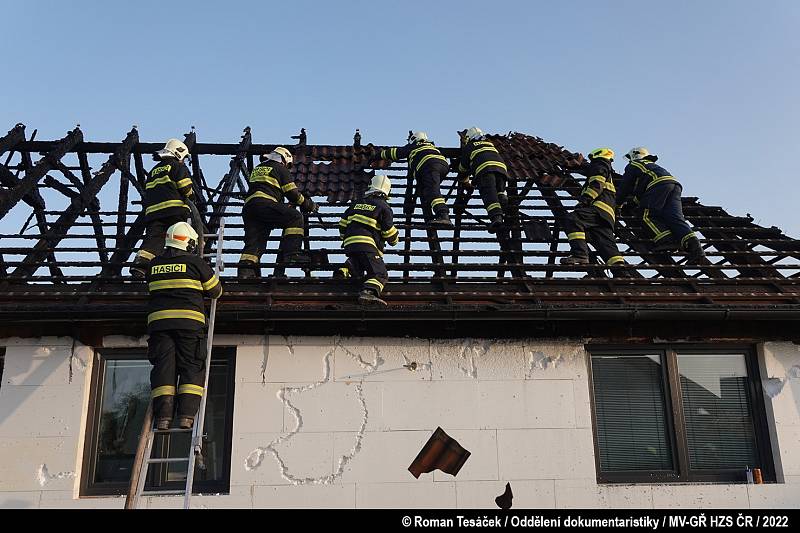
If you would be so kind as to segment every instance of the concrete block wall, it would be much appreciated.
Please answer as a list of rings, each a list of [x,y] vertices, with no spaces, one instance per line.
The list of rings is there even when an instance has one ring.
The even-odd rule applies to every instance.
[[[561,508],[580,507],[796,507],[800,504],[799,405],[800,353],[793,344],[765,343],[761,350],[765,389],[776,434],[776,448],[786,483],[773,485],[597,485],[596,478],[586,357],[582,339],[494,341],[481,339],[433,340],[403,338],[259,337],[219,336],[218,345],[237,345],[230,494],[193,497],[195,507],[400,507],[491,508],[508,481],[513,485],[515,507]],[[6,364],[0,394],[0,472],[0,507],[122,507],[123,498],[77,498],[92,351],[65,338],[28,340],[6,338]],[[473,453],[456,478],[437,471],[414,479],[406,469],[438,425]],[[105,338],[105,346],[144,346],[144,338]],[[150,498],[147,507],[180,507],[180,498]]]

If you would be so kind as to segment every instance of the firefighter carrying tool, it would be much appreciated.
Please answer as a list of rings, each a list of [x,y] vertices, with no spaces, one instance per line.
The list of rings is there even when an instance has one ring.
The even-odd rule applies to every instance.
[[[630,150],[625,156],[629,161],[625,169],[620,187],[617,193],[617,203],[622,206],[630,195],[641,209],[643,226],[654,243],[653,251],[668,252],[681,248],[688,252],[688,263],[709,264],[698,238],[684,218],[681,200],[682,186],[668,171],[655,163],[659,158],[644,147],[637,147]]]
[[[357,301],[363,305],[387,306],[386,302],[380,298],[388,278],[388,271],[382,258],[385,240],[389,245],[396,245],[399,239],[399,232],[393,224],[393,213],[387,202],[391,189],[391,182],[387,176],[375,175],[363,199],[355,201],[345,212],[339,223],[339,228],[348,262],[338,273],[338,277],[352,278],[356,282],[364,282]]]
[[[411,134],[408,145],[398,148],[388,148],[381,150],[378,159],[394,161],[408,160],[408,171],[411,177],[416,183],[422,202],[424,217],[431,225],[451,229],[453,225],[449,217],[449,209],[441,193],[441,180],[449,173],[449,165],[447,160],[430,140],[425,132],[418,131]]]
[[[615,198],[616,192],[613,180],[614,172],[612,166],[614,152],[608,148],[599,148],[589,153],[589,162],[577,167],[566,168],[566,172],[584,175],[587,179],[578,199],[578,204],[574,211],[568,215],[564,222],[564,230],[567,234],[571,250],[570,255],[561,259],[561,264],[570,265],[589,264],[589,253],[587,241],[591,243],[613,273],[614,277],[630,277],[630,273],[622,267],[626,264],[617,247],[614,234],[616,205]]]
[[[197,246],[198,233],[186,222],[179,222],[167,229],[166,250],[149,263],[147,278],[149,292],[148,317],[148,358],[154,366],[151,372],[151,382],[153,405],[153,414],[156,429],[164,430],[169,428],[173,417],[173,411],[176,406],[179,428],[191,428],[203,394],[206,358],[204,295],[216,300],[222,293],[222,286],[218,277],[207,263],[194,253]]]
[[[507,167],[493,143],[487,139],[482,131],[476,127],[468,128],[462,137],[462,143],[461,154],[458,162],[459,182],[463,185],[464,196],[458,199],[458,205],[465,205],[474,190],[474,185],[469,178],[470,174],[476,183],[490,219],[488,229],[489,233],[497,233],[503,224],[503,216],[508,204],[508,197],[506,191],[506,182],[508,175]]]
[[[305,197],[296,186],[289,171],[292,165],[293,158],[289,150],[283,147],[277,147],[271,152],[260,157],[261,163],[254,168],[248,178],[249,190],[242,213],[244,221],[244,246],[241,253],[238,274],[239,278],[255,278],[260,276],[259,263],[261,256],[266,250],[267,241],[272,230],[278,228],[283,229],[277,262],[286,265],[307,265],[311,259],[300,251],[305,234],[303,215],[295,209],[283,203],[284,196],[293,204],[300,207],[306,213],[316,213],[318,208],[311,198]]]
[[[158,162],[150,172],[146,181],[143,206],[145,214],[146,235],[130,270],[131,276],[137,279],[145,279],[148,263],[164,249],[166,230],[174,224],[185,220],[189,217],[190,211],[184,200],[191,198],[193,193],[191,176],[184,162],[189,153],[188,149],[184,143],[176,139],[169,139],[163,148],[152,157]]]

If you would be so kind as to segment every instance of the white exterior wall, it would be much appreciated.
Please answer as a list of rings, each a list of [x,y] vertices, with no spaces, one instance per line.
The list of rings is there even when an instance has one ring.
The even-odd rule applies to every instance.
[[[786,482],[772,485],[597,485],[596,478],[586,358],[582,341],[545,341],[429,340],[398,338],[268,337],[217,336],[217,345],[237,345],[231,483],[230,494],[193,497],[197,507],[495,507],[494,499],[510,480],[514,493],[514,508],[623,507],[655,508],[720,507],[800,507],[800,347],[789,343],[765,343],[759,353],[777,457],[778,476]],[[7,348],[0,395],[0,507],[122,507],[124,498],[78,498],[93,351],[68,338],[0,339]],[[406,470],[438,425],[472,453],[456,478],[438,471],[415,478]],[[143,339],[106,338],[104,346],[144,346]],[[179,498],[150,498],[147,507],[180,507]],[[413,362],[419,366],[414,372],[402,367]]]

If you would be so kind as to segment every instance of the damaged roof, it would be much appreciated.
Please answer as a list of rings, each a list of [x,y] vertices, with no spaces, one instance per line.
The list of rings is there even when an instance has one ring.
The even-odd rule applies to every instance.
[[[455,216],[455,229],[437,232],[426,227],[417,200],[411,211],[403,200],[415,192],[404,163],[368,162],[383,145],[293,145],[293,174],[300,189],[317,200],[321,207],[319,216],[306,217],[306,248],[315,252],[315,271],[288,270],[285,276],[244,282],[235,278],[235,265],[244,240],[241,209],[246,191],[246,177],[260,156],[277,145],[252,143],[252,130],[247,127],[238,143],[202,143],[194,130],[186,135],[198,209],[195,221],[214,234],[224,222],[223,274],[227,294],[219,303],[219,322],[222,328],[312,327],[317,331],[346,324],[381,324],[381,331],[404,334],[441,323],[474,325],[499,320],[524,323],[546,323],[565,331],[574,326],[582,331],[603,323],[705,319],[729,323],[732,331],[746,322],[769,321],[773,329],[800,319],[800,242],[782,233],[693,198],[684,198],[684,214],[699,234],[711,264],[702,268],[686,264],[684,256],[652,252],[636,211],[622,211],[617,229],[620,249],[634,278],[612,279],[599,261],[584,268],[558,264],[570,249],[561,223],[573,206],[582,182],[556,169],[581,162],[584,156],[533,136],[517,132],[490,136],[509,167],[510,240],[503,243],[486,231],[486,212],[476,192],[463,215]],[[141,142],[136,127],[119,142],[88,142],[78,127],[57,140],[35,140],[20,123],[0,139],[0,316],[8,328],[79,321],[119,323],[142,328],[146,287],[126,275],[144,230],[140,199],[148,168],[145,157],[161,147],[160,143]],[[332,271],[344,260],[336,223],[348,202],[361,196],[377,170],[393,176],[392,206],[401,236],[399,245],[385,253],[390,279],[384,294],[390,308],[380,311],[362,309],[354,303],[357,288],[331,279]],[[278,238],[274,234],[262,263],[265,275],[273,273]],[[454,173],[443,180],[442,191],[451,205],[458,191]],[[441,147],[446,158],[458,157],[458,147]],[[215,256],[215,242],[209,240],[205,253]]]

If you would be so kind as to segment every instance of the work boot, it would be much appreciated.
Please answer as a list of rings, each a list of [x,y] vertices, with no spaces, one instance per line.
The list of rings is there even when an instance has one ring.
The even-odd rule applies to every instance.
[[[488,229],[489,233],[497,233],[501,228],[503,224],[503,217],[500,215],[496,215],[490,218],[490,223]]]
[[[651,249],[651,252],[657,253],[662,252],[674,252],[679,250],[679,243],[672,239],[666,239],[654,244]]]
[[[624,268],[620,268],[619,266],[611,267],[612,276],[615,278],[624,279],[629,278],[633,278],[635,277],[632,271]]]
[[[132,266],[129,269],[131,277],[138,280],[142,280],[146,278],[146,268],[149,262],[137,255]]]
[[[311,259],[309,255],[305,253],[301,252],[293,252],[285,255],[284,257],[284,261],[286,265],[299,266],[307,266],[311,264]]]
[[[163,431],[163,430],[167,430],[171,427],[172,418],[157,418],[155,421],[155,429]]]
[[[710,261],[706,257],[699,240],[695,237],[692,237],[686,241],[687,259],[687,263],[702,265],[710,264]]]
[[[178,420],[178,425],[180,429],[192,429],[194,421],[194,417],[186,416],[181,416]]]
[[[366,306],[372,306],[387,307],[388,305],[385,301],[381,299],[375,294],[371,291],[366,289],[361,291],[358,298],[358,304]]]
[[[447,214],[439,214],[435,218],[431,220],[430,225],[438,227],[448,229],[453,228],[453,224]]]
[[[560,259],[560,264],[565,265],[582,265],[589,264],[589,260],[587,257],[572,255],[568,256]]]
[[[238,279],[253,279],[257,278],[256,272],[253,267],[238,267]]]

